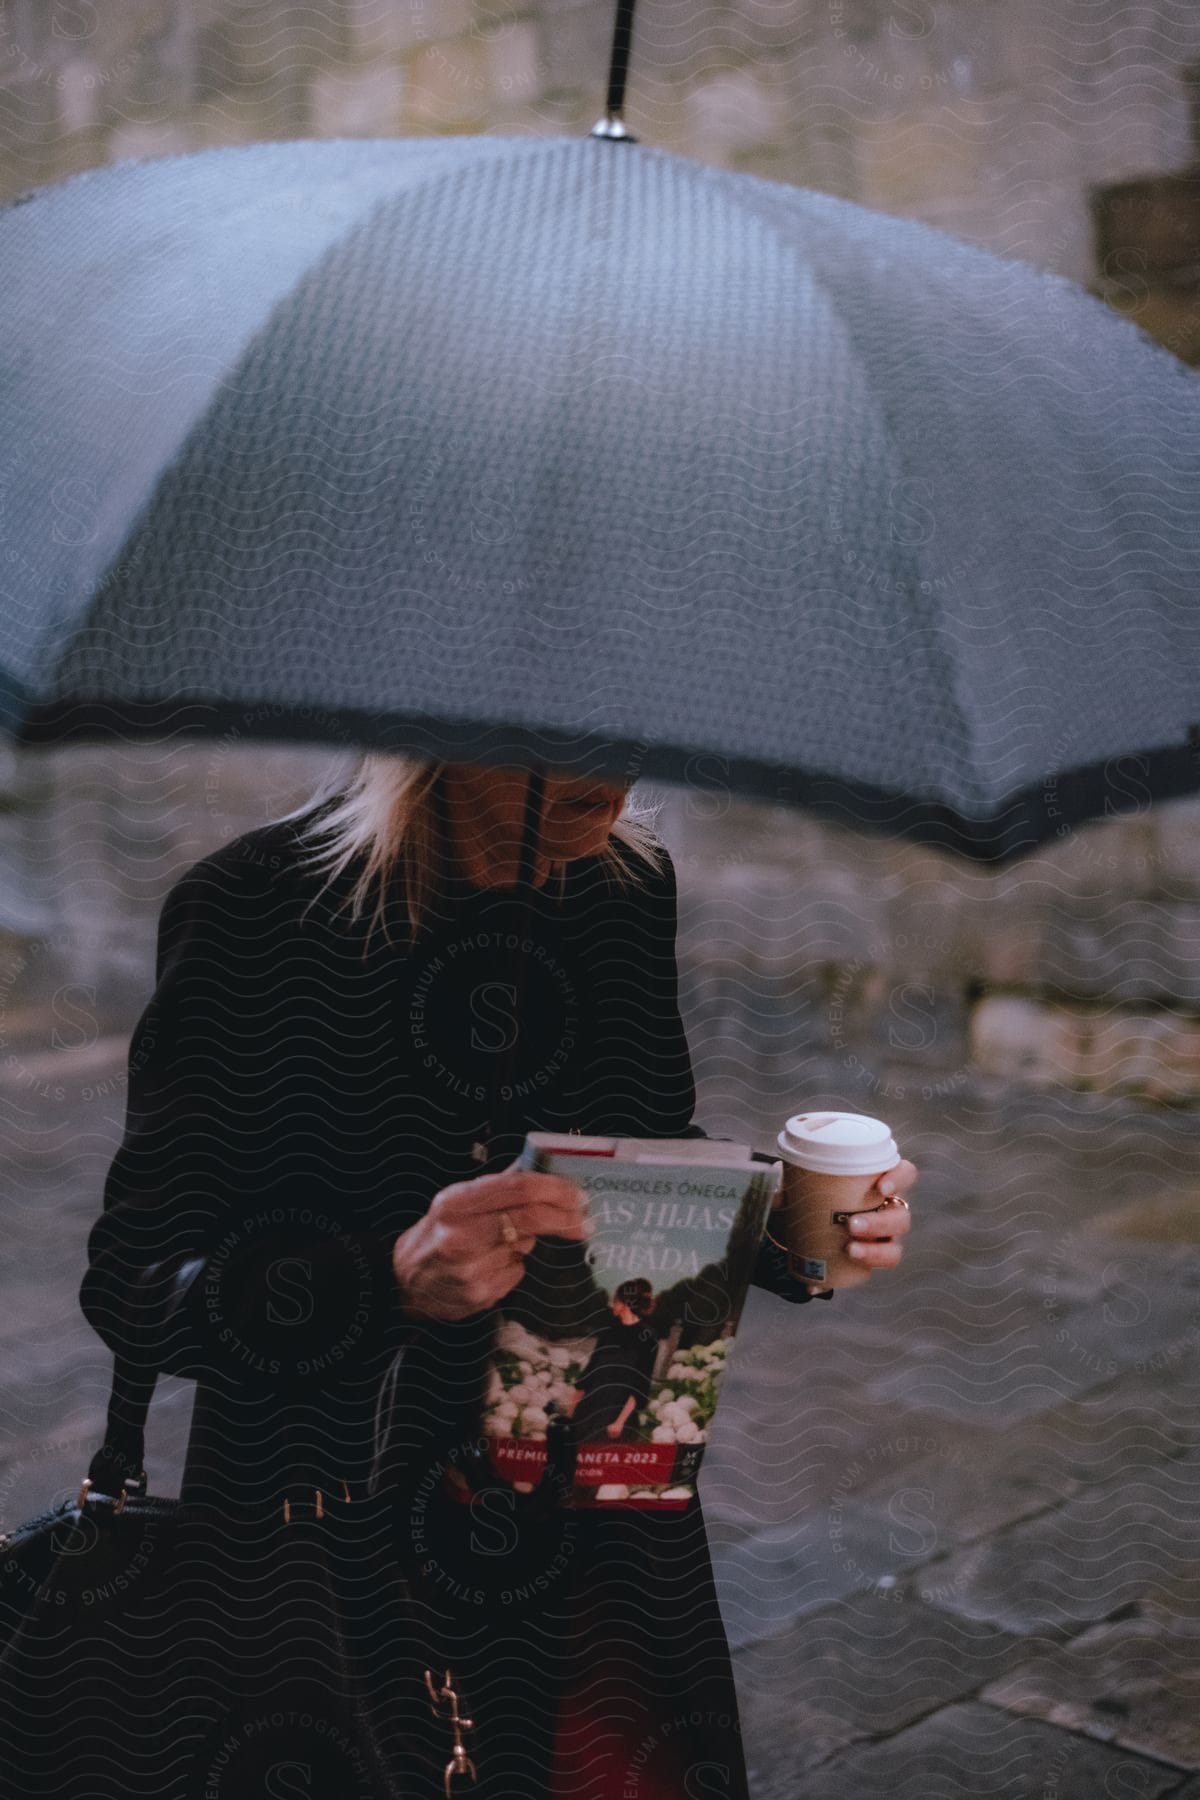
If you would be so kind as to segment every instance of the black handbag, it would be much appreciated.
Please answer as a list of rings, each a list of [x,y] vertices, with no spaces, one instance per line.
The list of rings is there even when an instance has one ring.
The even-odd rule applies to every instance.
[[[179,1519],[179,1499],[148,1495],[143,1464],[145,1422],[155,1383],[139,1380],[128,1366],[117,1360],[114,1368],[104,1442],[94,1455],[75,1499],[41,1513],[0,1537],[0,1668],[28,1618],[49,1601],[58,1609],[67,1604],[70,1589],[89,1594],[88,1610],[101,1609],[106,1599],[120,1593],[105,1576],[111,1575],[115,1557],[127,1554],[134,1539],[146,1534],[168,1539]]]
[[[273,1791],[335,1795],[346,1800],[423,1800],[470,1794],[475,1777],[467,1703],[457,1688],[437,1605],[421,1588],[420,1571],[399,1561],[387,1506],[344,1494],[285,1497],[279,1514],[242,1536],[209,1510],[147,1492],[143,1431],[156,1380],[116,1359],[105,1432],[75,1499],[30,1519],[0,1540],[0,1755],[11,1800],[60,1795],[75,1800],[124,1800],[132,1790],[163,1800],[251,1800]]]

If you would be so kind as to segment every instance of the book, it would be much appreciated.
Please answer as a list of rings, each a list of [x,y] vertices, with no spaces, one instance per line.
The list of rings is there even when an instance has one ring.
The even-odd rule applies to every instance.
[[[542,1479],[553,1433],[555,1467],[567,1456],[570,1506],[681,1509],[691,1501],[756,1256],[783,1175],[781,1162],[753,1162],[750,1146],[704,1139],[642,1139],[531,1132],[516,1166],[565,1176],[583,1189],[594,1234],[586,1243],[541,1237],[526,1261],[526,1275],[501,1303],[481,1427],[491,1468],[520,1491],[530,1491]]]

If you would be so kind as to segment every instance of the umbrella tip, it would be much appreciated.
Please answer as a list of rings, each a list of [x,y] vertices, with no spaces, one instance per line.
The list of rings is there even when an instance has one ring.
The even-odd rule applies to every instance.
[[[637,137],[629,131],[620,116],[605,114],[591,129],[589,137],[638,143]]]
[[[590,136],[618,141],[637,142],[636,138],[626,128],[621,116],[623,109],[633,22],[636,0],[617,0],[604,115],[591,130]]]

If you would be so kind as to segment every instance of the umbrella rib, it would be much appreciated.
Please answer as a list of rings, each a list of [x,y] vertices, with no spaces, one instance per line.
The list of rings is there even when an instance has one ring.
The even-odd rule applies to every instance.
[[[772,207],[762,204],[762,197],[735,174],[738,184],[737,203],[752,212],[792,258],[800,259],[797,248],[783,228]],[[942,664],[943,688],[959,724],[964,753],[964,771],[972,766],[974,760],[972,752],[975,736],[955,679],[956,667],[948,657],[942,655],[937,658]],[[705,177],[728,195],[731,172],[717,168],[705,168]],[[828,297],[832,305],[835,298],[811,264],[804,264],[806,272]],[[880,407],[890,445],[897,448],[900,440],[893,428],[886,409]],[[849,340],[858,348],[854,332],[841,309],[834,308],[837,317]],[[976,785],[976,801],[979,809],[990,811],[991,805],[986,794]],[[919,581],[922,566],[916,556],[916,546],[906,546],[913,551],[913,565]],[[936,645],[936,638],[930,633],[930,639]],[[897,464],[903,465],[897,454]]]

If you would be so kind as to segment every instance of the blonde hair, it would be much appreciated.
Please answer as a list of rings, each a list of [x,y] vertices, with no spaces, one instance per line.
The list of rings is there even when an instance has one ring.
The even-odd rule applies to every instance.
[[[359,920],[375,888],[376,904],[367,939],[381,922],[389,944],[385,910],[388,887],[397,870],[401,870],[409,925],[415,937],[427,915],[434,878],[450,869],[450,848],[444,841],[436,800],[438,784],[450,763],[412,754],[363,752],[348,779],[342,765],[330,773],[303,804],[274,822],[298,821],[332,800],[328,813],[298,831],[300,841],[317,847],[300,865],[326,875],[325,890],[358,858],[363,863],[348,895],[352,920]],[[627,800],[597,858],[604,874],[621,888],[636,884],[661,867],[663,848],[652,829],[658,805],[633,805]],[[552,859],[546,885],[557,881],[560,900],[565,890],[567,862]]]

